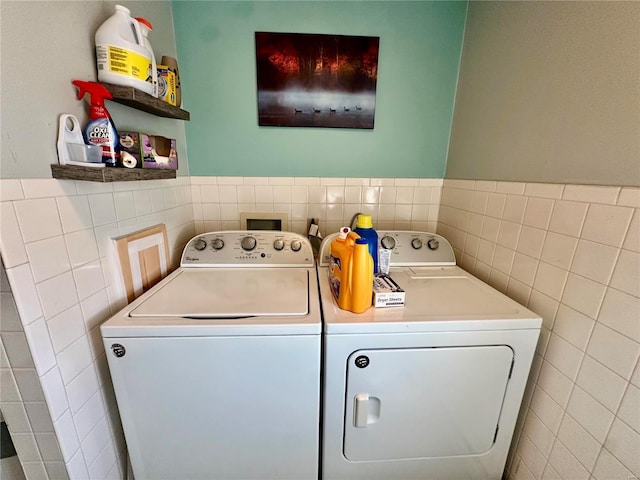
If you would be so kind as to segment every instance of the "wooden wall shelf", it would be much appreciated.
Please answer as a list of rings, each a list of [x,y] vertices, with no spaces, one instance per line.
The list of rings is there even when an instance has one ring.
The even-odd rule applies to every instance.
[[[171,179],[176,178],[176,170],[170,169],[133,169],[110,167],[88,167],[77,165],[67,165],[51,164],[52,178],[60,179],[105,182],[136,181],[140,180]],[[135,88],[103,83],[104,87],[113,95],[112,101],[161,117],[183,120],[190,120],[190,113],[180,108],[167,103]]]
[[[51,164],[52,176],[57,179],[78,180],[101,182],[113,182],[163,179],[171,179],[176,178],[176,170],[168,169],[132,169],[112,167],[101,167],[101,168],[70,165],[65,165]]]
[[[104,83],[103,84],[111,93],[114,97],[112,101],[132,107],[158,116],[183,120],[190,121],[190,113],[153,96],[132,87],[128,87]]]

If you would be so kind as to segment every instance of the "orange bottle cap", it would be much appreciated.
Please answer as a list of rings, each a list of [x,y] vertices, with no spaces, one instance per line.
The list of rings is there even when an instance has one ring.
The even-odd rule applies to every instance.
[[[135,19],[141,24],[145,26],[150,30],[153,30],[152,25],[148,20],[142,17],[136,17]]]

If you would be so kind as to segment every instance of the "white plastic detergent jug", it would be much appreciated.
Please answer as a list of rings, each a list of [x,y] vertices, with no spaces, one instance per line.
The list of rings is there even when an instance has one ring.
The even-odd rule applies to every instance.
[[[130,10],[123,6],[115,5],[115,14],[103,23],[96,32],[95,36],[98,76],[99,81],[113,84],[133,87],[154,96],[154,76],[155,68],[152,56],[145,45],[144,38],[141,27],[138,21],[130,16]]]
[[[148,20],[142,17],[136,17],[135,19],[139,22],[141,30],[143,37],[144,44],[152,59],[153,70],[152,73],[153,87],[154,85],[153,96],[158,98],[158,90],[159,92],[158,83],[158,77],[157,66],[155,56],[151,45],[148,37],[150,32],[153,30],[152,25]]]

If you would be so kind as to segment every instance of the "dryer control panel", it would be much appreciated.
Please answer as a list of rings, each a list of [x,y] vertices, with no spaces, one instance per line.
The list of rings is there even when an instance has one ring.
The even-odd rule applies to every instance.
[[[244,230],[242,231],[226,231],[210,232],[198,235],[191,239],[184,248],[180,263],[180,267],[245,267],[249,266],[280,267],[314,267],[313,251],[309,240],[302,235],[290,232],[263,230]]]
[[[455,266],[456,262],[455,255],[452,247],[448,241],[443,237],[434,233],[407,231],[378,231],[379,245],[379,250],[391,250],[390,263],[391,266]]]
[[[435,233],[412,231],[378,230],[378,250],[388,250],[390,254],[390,266],[423,266],[427,267],[436,266],[456,266],[455,252],[449,242],[443,237]],[[324,238],[320,249],[320,266],[328,266],[331,241],[339,234],[335,233]]]

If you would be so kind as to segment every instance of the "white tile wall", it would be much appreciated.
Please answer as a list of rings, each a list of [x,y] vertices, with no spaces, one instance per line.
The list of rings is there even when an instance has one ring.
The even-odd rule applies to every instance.
[[[39,179],[33,180],[0,180],[2,224],[0,250],[13,291],[9,296],[14,307],[14,314],[3,307],[3,328],[17,330],[3,332],[2,358],[3,407],[17,433],[31,435],[37,430],[45,430],[49,438],[25,437],[22,459],[28,478],[66,477],[83,479],[107,476],[119,478],[123,477],[124,443],[99,331],[99,324],[126,304],[118,283],[119,273],[113,262],[112,237],[158,223],[167,224],[173,268],[177,265],[183,245],[196,233],[208,230],[239,228],[239,212],[286,212],[291,220],[289,229],[306,234],[308,218],[316,218],[325,235],[350,222],[357,212],[371,213],[379,228],[436,230],[442,179],[416,179],[228,177],[196,177],[167,180],[107,184]],[[53,431],[60,447],[53,448],[50,441]],[[36,447],[41,444],[39,463],[34,463]]]
[[[305,235],[310,218],[317,219],[322,235],[336,231],[342,226],[349,225],[356,212],[372,214],[377,229],[407,229],[436,231],[442,179],[316,178],[297,177],[293,178],[273,177],[192,177],[193,214],[198,233],[215,230],[240,228],[239,216],[241,212],[287,213],[289,217],[289,230]]]
[[[2,389],[0,406],[13,436],[17,436],[16,447],[27,479],[52,479],[124,478],[125,446],[99,331],[99,325],[127,302],[121,291],[111,238],[159,223],[167,225],[173,268],[177,265],[184,244],[195,234],[191,185],[189,178],[107,184],[39,179],[35,180],[0,180],[2,224],[0,235],[0,249],[8,281],[3,281],[2,322],[0,332]]]
[[[452,242],[460,265],[544,316],[543,331],[509,463],[512,478],[570,478],[621,479],[640,474],[635,455],[640,439],[640,379],[639,270],[640,236],[639,189],[629,188],[432,179],[231,177],[194,177],[169,180],[109,184],[48,180],[1,180],[0,250],[15,297],[14,314],[5,314],[1,339],[2,409],[16,433],[25,434],[23,456],[39,460],[22,460],[29,478],[123,478],[125,461],[124,441],[99,332],[99,325],[126,302],[117,283],[110,238],[157,223],[167,224],[174,268],[184,245],[194,234],[211,230],[239,228],[239,212],[287,212],[291,230],[305,234],[309,218],[316,218],[324,235],[350,223],[355,212],[371,213],[377,229],[437,230]]]
[[[15,301],[8,282],[4,265],[0,262],[0,273],[3,278],[2,284],[2,311],[0,319],[0,390],[0,409],[8,427],[26,479],[50,479],[47,473],[47,464],[54,463],[63,464],[45,396],[29,347],[22,323],[18,320],[19,316]],[[66,473],[63,469],[53,479],[67,479]]]
[[[438,232],[452,241],[458,260],[462,266],[543,316],[543,327],[528,391],[514,438],[507,474],[512,479],[589,479],[626,480],[640,476],[640,332],[640,188],[499,182],[495,184],[460,180],[444,180]]]

